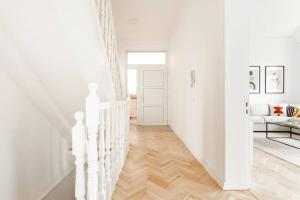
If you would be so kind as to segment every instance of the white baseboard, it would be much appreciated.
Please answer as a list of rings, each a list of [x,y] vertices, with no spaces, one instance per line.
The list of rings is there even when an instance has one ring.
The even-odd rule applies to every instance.
[[[162,122],[156,122],[142,123],[137,123],[137,125],[148,126],[157,126],[164,125],[168,125],[168,122],[166,121]]]
[[[203,166],[210,176],[216,181],[220,188],[224,189],[224,185],[225,183],[223,179],[217,175],[218,174],[214,172],[216,171],[212,170],[212,168],[202,159],[198,159],[196,158]]]
[[[222,188],[224,189],[222,190],[231,191],[240,191],[247,190],[251,189],[252,186],[250,184],[248,185],[235,184],[229,183],[225,181]]]
[[[47,197],[48,194],[52,191],[66,178],[75,170],[75,167],[71,168],[71,169],[67,171],[68,172],[57,181],[45,192],[38,198],[36,199],[38,200],[42,200]]]
[[[205,160],[200,158],[198,159],[189,148],[185,143],[174,130],[170,125],[169,125],[173,131],[179,138],[189,150],[197,160],[205,169],[208,173],[217,183],[220,187],[221,188],[223,189],[225,183],[223,179],[217,175],[217,174],[209,165]]]

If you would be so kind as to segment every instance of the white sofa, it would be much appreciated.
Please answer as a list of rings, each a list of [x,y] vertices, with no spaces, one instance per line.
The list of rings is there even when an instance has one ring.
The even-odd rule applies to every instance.
[[[300,118],[296,118],[280,116],[271,116],[270,111],[270,105],[268,104],[252,104],[250,107],[250,111],[251,119],[253,123],[253,128],[255,132],[265,131],[266,129],[266,122],[300,122]],[[282,127],[276,126],[270,126],[270,130],[279,131],[285,131],[286,129]],[[300,105],[289,105],[292,106],[300,108]]]

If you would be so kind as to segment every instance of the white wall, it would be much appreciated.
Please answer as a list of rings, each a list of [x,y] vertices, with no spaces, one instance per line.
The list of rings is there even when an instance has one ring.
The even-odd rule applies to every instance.
[[[40,198],[46,193],[63,177],[70,171],[73,166],[73,159],[71,155],[68,151],[68,145],[56,128],[52,126],[42,113],[32,103],[1,67],[0,70],[0,89],[1,93],[0,104],[0,134],[1,138],[0,143],[0,178],[0,199],[13,200],[32,200]]]
[[[261,76],[261,94],[256,94],[250,95],[250,101],[253,103],[281,103],[279,102],[295,103],[300,102],[300,96],[298,86],[300,82],[298,75],[300,72],[299,64],[300,58],[300,50],[298,46],[295,42],[292,37],[297,28],[300,24],[300,1],[296,0],[253,0],[249,1],[251,13],[256,13],[250,15],[250,40],[249,44],[250,58],[249,56],[250,65],[259,65],[262,67]],[[265,77],[264,70],[267,65],[285,65],[285,94],[265,94]]]
[[[224,42],[223,37],[224,33],[223,22],[223,0],[187,0],[184,4],[171,38],[170,43],[170,52],[169,83],[169,98],[168,102],[169,106],[169,124],[191,151],[194,155],[205,167],[216,180],[222,185],[224,180],[224,85]],[[195,88],[190,88],[190,72],[193,68],[196,72],[196,83]]]
[[[300,62],[299,51],[299,47],[293,39],[293,38],[286,37],[282,38],[250,38],[250,55],[249,59],[250,65],[261,66],[261,94],[250,94],[250,103],[278,103],[282,102],[291,103],[296,103],[300,102],[300,95],[299,91],[300,79],[296,77],[300,74],[299,60]],[[265,66],[281,66],[281,65],[285,66],[285,94],[265,94]]]
[[[300,43],[294,43],[293,48],[294,49],[293,52],[293,69],[292,73],[291,80],[292,83],[290,87],[289,98],[289,102],[294,103],[299,103],[300,101],[300,92],[299,88],[300,82],[299,76],[300,72]]]
[[[38,108],[46,115],[48,120],[70,141],[70,128],[74,124],[73,115],[77,110],[82,110],[84,105],[84,100],[88,92],[87,88],[88,82],[96,82],[99,86],[99,93],[101,100],[105,101],[114,99],[114,89],[110,70],[105,61],[104,45],[101,41],[101,35],[97,19],[97,13],[94,6],[94,1],[66,0],[41,1],[29,0],[27,2],[15,0],[17,1],[2,1],[0,4],[0,66],[6,69],[13,79],[31,99]]]
[[[229,190],[243,190],[251,188],[251,153],[252,149],[251,144],[252,137],[251,122],[246,112],[246,105],[249,100],[248,90],[249,86],[249,49],[248,45],[249,41],[249,4],[249,0],[225,0],[225,51],[225,114],[225,181],[223,188]]]
[[[270,37],[274,38],[283,37],[287,37],[292,36],[296,28],[300,23],[300,0],[252,0],[248,2],[248,10],[251,10],[250,21],[250,28],[251,26],[250,33],[251,37]]]
[[[222,188],[229,190],[249,189],[250,185],[250,136],[249,121],[246,114],[246,104],[248,97],[248,32],[247,0],[187,0],[182,8],[182,11],[175,28],[170,43],[169,95],[169,122],[171,126],[195,156],[205,167]],[[190,88],[190,69],[196,69],[196,88]]]

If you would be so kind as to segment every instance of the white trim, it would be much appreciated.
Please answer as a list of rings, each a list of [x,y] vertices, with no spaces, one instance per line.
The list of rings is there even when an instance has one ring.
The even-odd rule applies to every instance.
[[[157,126],[164,125],[168,125],[168,122],[166,121],[162,122],[155,122],[141,123],[137,123],[137,125],[146,125]]]
[[[224,189],[222,190],[230,191],[234,190],[236,191],[240,191],[247,190],[251,189],[251,185],[245,184],[247,185],[236,184],[238,185],[234,184],[227,184],[229,183],[225,181],[222,187]]]
[[[202,159],[203,158],[198,159],[194,156],[198,161],[198,163],[199,161],[202,166],[203,164],[203,166],[208,173],[217,183],[223,190],[224,188],[225,183],[224,180],[220,177],[219,177],[215,171],[209,166],[207,162]]]
[[[169,125],[173,131],[188,149],[199,163],[202,165],[207,172],[217,183],[220,187],[222,189],[224,189],[225,182],[223,178],[219,177],[219,175],[217,175],[217,174],[209,165],[204,159],[200,158],[198,159],[188,147],[186,144],[179,136],[174,130],[171,126],[172,125]]]
[[[69,170],[68,170],[66,174],[64,175],[57,181],[45,192],[41,195],[40,196],[40,197],[36,199],[41,200],[42,200],[51,192],[65,179],[75,170],[75,167],[73,167]]]
[[[137,124],[140,125],[167,125],[168,117],[168,76],[168,67],[165,65],[141,65],[141,66],[137,68],[137,118]],[[164,75],[164,83],[163,87],[160,88],[165,90],[164,91],[164,98],[163,107],[164,111],[163,115],[164,121],[160,122],[144,122],[144,111],[143,113],[144,105],[142,101],[141,101],[145,87],[143,85],[143,81],[144,77],[143,73],[147,70],[154,71],[163,71]]]

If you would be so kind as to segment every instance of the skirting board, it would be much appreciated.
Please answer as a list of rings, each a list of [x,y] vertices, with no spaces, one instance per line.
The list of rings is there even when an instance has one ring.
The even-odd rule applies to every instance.
[[[62,182],[75,170],[75,166],[74,168],[72,168],[68,171],[67,172],[67,173],[56,182],[51,186],[53,187],[51,187],[38,198],[36,199],[41,200],[42,200],[46,198],[48,195],[50,193]]]
[[[194,156],[203,166],[210,176],[216,181],[220,188],[222,188],[224,191],[224,187],[225,183],[222,178],[221,178],[214,172],[215,171],[211,169],[213,168],[209,167],[209,165],[202,159],[198,159]]]
[[[146,126],[157,126],[164,125],[168,125],[168,122],[166,121],[162,122],[156,122],[142,123],[137,123],[137,125]]]
[[[235,184],[229,184],[228,182],[224,182],[223,187],[222,186],[223,190],[230,191],[242,191],[251,189],[252,187],[251,185],[247,185]]]
[[[217,175],[213,169],[212,171],[212,169],[204,159],[199,158],[199,159],[197,158],[185,143],[174,130],[169,124],[170,127],[173,131],[184,144],[189,150],[192,154],[205,169],[212,178],[216,181],[220,188],[224,189],[224,187],[225,183],[223,179]]]

